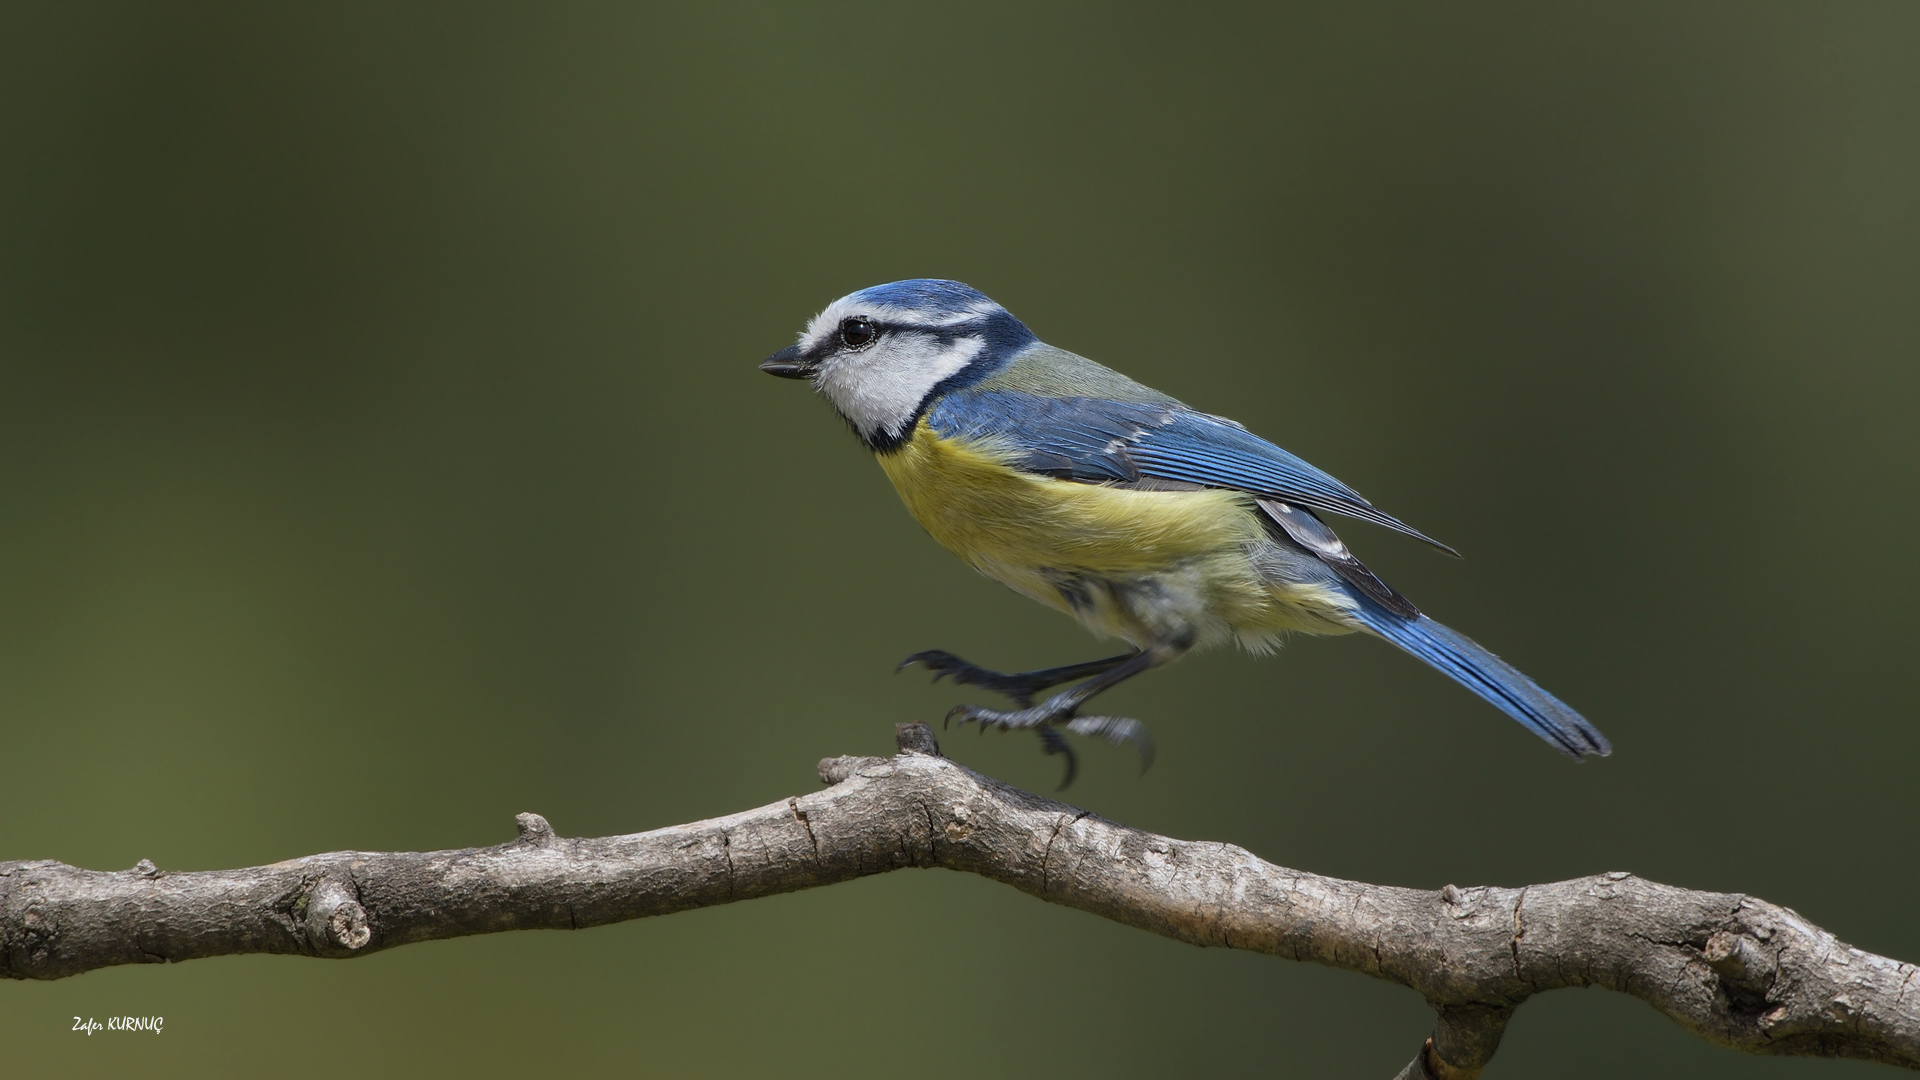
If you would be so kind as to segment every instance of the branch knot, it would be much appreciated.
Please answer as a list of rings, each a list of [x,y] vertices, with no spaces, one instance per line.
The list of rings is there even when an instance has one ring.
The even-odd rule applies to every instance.
[[[895,738],[897,749],[903,753],[913,753],[936,757],[943,756],[936,738],[928,724],[915,722],[895,724]]]
[[[323,954],[359,950],[371,941],[371,931],[367,914],[353,887],[328,877],[316,884],[308,895],[304,922],[309,941]]]
[[[517,838],[519,842],[541,846],[547,845],[558,839],[557,833],[544,817],[536,813],[524,812],[516,815]]]

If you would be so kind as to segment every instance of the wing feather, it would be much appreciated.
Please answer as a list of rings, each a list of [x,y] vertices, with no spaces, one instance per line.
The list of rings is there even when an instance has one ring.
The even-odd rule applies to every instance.
[[[1046,475],[1086,482],[1131,482],[1149,478],[1240,490],[1310,509],[1364,520],[1404,533],[1457,557],[1457,552],[1373,506],[1368,500],[1330,475],[1234,423],[1172,402],[1121,402],[1094,398],[1045,396],[1011,390],[982,388],[959,391],[942,397],[927,413],[928,422],[943,438],[987,438],[1020,451],[1024,467]]]

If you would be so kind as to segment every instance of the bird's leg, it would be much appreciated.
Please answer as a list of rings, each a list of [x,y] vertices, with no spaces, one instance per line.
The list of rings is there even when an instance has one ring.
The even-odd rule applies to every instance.
[[[1017,706],[1030,707],[1034,695],[1053,686],[1108,672],[1138,654],[1132,653],[1082,663],[1026,672],[1004,673],[986,670],[944,651],[930,650],[909,656],[896,667],[897,672],[917,663],[933,671],[935,683],[950,674],[957,684],[978,686],[1007,697]]]
[[[1153,744],[1144,726],[1135,720],[1118,717],[1078,715],[1078,710],[1095,696],[1130,677],[1173,660],[1190,648],[1190,642],[1158,643],[1121,659],[1102,673],[1037,705],[1007,711],[993,710],[971,705],[956,706],[948,715],[947,720],[1009,730],[1056,725],[1074,733],[1101,736],[1116,744],[1132,744],[1141,757],[1143,769],[1152,762]],[[1043,735],[1043,745],[1051,752],[1056,752]]]
[[[1035,694],[1052,686],[1106,673],[1137,654],[1132,653],[1070,665],[1019,673],[1002,673],[981,668],[945,651],[929,650],[909,656],[896,667],[896,672],[918,663],[934,672],[934,682],[951,674],[957,684],[977,685],[1008,697],[1016,706],[1029,707]],[[1055,727],[1042,725],[1036,728],[1044,754],[1065,756],[1065,774],[1058,790],[1065,790],[1077,776],[1077,755],[1062,733]]]

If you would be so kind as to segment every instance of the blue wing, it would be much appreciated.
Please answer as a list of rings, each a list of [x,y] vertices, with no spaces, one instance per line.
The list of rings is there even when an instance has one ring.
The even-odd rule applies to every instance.
[[[1337,479],[1232,422],[1171,402],[1119,402],[1095,398],[1042,396],[1001,389],[968,389],[945,395],[928,412],[927,421],[944,438],[989,439],[1022,451],[1021,466],[1036,473],[1087,482],[1136,482],[1153,479],[1241,490],[1317,510],[1366,520],[1412,536],[1451,554],[1458,553],[1380,510]]]
[[[1115,401],[1102,398],[1054,396],[994,388],[969,388],[944,395],[927,413],[928,424],[943,438],[986,439],[1019,452],[1018,465],[1035,473],[1092,483],[1138,483],[1155,480],[1243,490],[1255,495],[1265,513],[1296,542],[1341,576],[1355,590],[1357,619],[1370,630],[1448,675],[1571,757],[1611,752],[1606,738],[1580,715],[1514,668],[1463,635],[1428,618],[1367,570],[1311,511],[1331,512],[1383,524],[1452,553],[1450,549],[1377,509],[1338,480],[1232,422],[1195,411],[1172,400]]]

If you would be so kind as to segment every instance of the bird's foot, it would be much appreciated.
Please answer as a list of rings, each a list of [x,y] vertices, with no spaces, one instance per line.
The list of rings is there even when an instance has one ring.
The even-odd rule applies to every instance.
[[[928,650],[911,655],[897,665],[896,672],[918,664],[932,671],[934,683],[950,675],[957,684],[979,686],[991,692],[1001,694],[1020,706],[1029,706],[1034,695],[1056,683],[1040,678],[1045,673],[1005,673],[984,669],[942,650]]]
[[[1065,759],[1065,767],[1063,779],[1055,790],[1064,792],[1072,783],[1077,775],[1077,755],[1064,735],[1056,728],[1044,725],[1036,729],[1042,746],[1043,754],[1050,756],[1063,755]]]
[[[946,717],[946,723],[978,724],[983,731],[990,727],[1005,731],[1032,728],[1040,729],[1044,752],[1051,754],[1065,752],[1070,759],[1067,782],[1071,782],[1076,762],[1057,729],[1104,738],[1116,746],[1131,745],[1140,757],[1143,771],[1151,764],[1154,756],[1154,743],[1145,726],[1136,720],[1120,717],[1075,715],[1071,707],[1062,707],[1057,698],[1036,706],[1003,711],[967,704],[955,706]]]

